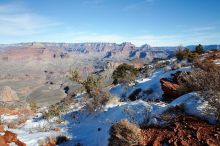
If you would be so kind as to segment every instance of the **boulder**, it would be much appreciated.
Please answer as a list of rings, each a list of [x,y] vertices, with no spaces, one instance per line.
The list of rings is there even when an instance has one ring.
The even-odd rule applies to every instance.
[[[17,140],[17,134],[13,133],[9,131],[5,131],[4,138],[7,143],[14,142],[18,141]]]
[[[173,82],[168,80],[169,79],[162,78],[161,80],[160,78],[161,87],[164,93],[163,94],[164,100],[166,101],[170,101],[177,98],[177,97],[181,96],[180,92],[178,92],[178,90],[180,87],[181,86]]]
[[[17,101],[19,99],[16,92],[13,90],[8,86],[5,86],[1,88],[0,91],[0,101],[7,102]]]
[[[0,146],[9,146],[10,143],[14,143],[18,146],[26,146],[26,144],[22,142],[17,138],[17,134],[13,133],[9,131],[5,131],[5,134],[4,135],[0,135]]]

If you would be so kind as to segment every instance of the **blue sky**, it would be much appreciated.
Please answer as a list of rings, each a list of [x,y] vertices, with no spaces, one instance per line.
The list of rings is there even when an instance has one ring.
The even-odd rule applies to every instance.
[[[114,42],[119,43],[127,41],[133,43],[138,46],[147,43],[153,46],[167,46],[200,44],[220,44],[220,0],[0,0],[0,43],[13,43],[39,41],[44,42]]]

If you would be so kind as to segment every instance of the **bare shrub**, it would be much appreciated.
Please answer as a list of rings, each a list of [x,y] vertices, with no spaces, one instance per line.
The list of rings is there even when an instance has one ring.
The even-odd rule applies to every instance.
[[[88,111],[93,112],[97,110],[102,110],[104,106],[108,103],[110,96],[111,95],[107,92],[102,90],[97,89],[92,91],[91,91],[89,96],[93,97],[90,99],[92,100],[88,100],[86,104],[86,109],[87,107]]]
[[[110,98],[110,94],[106,91],[105,92],[103,88],[103,84],[101,81],[102,77],[100,76],[90,75],[83,81],[82,81],[80,76],[78,72],[76,71],[72,71],[70,76],[70,80],[74,81],[82,85],[82,86],[85,90],[87,94],[86,93],[85,99],[86,105],[86,109],[91,112],[93,112],[97,110],[100,110],[106,105]]]
[[[197,65],[191,73],[181,73],[178,78],[177,80],[180,85],[180,92],[185,93],[187,93],[195,91],[199,91],[201,97],[205,100],[209,102],[209,106],[210,104],[213,108],[211,110],[207,108],[206,111],[214,113],[219,120],[220,120],[220,74],[220,69],[216,68],[216,66],[212,64],[204,64],[200,62],[200,63],[195,64]]]
[[[203,70],[199,69],[196,69],[190,73],[181,73],[179,77],[178,78],[178,82],[181,86],[180,90],[182,91],[180,92],[188,93],[194,91],[207,91],[211,90],[216,91],[220,91],[220,70],[216,71],[213,71],[207,72]]]
[[[110,132],[109,146],[130,146],[139,145],[139,146],[143,145],[144,139],[141,133],[141,129],[136,125],[131,123],[126,119],[120,122],[115,124],[111,127]]]
[[[199,68],[203,70],[208,72],[211,71],[216,71],[220,70],[219,66],[212,62],[213,61],[206,61],[208,60],[204,61],[200,62],[201,61],[196,62],[193,64],[195,68]]]

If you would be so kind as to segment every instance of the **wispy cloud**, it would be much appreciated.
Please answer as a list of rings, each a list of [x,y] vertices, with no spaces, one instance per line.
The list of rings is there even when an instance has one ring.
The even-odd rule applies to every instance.
[[[200,33],[208,32],[212,31],[216,29],[216,27],[212,26],[207,26],[203,27],[198,27],[189,29],[190,31]]]
[[[16,36],[31,35],[39,33],[44,29],[58,24],[59,23],[53,22],[51,22],[46,18],[37,14],[33,13],[29,10],[23,6],[19,3],[12,3],[8,4],[0,5],[0,35],[7,36]]]

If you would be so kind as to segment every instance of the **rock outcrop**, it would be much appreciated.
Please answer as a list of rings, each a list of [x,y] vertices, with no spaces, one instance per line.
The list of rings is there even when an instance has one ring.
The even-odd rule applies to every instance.
[[[201,146],[205,145],[210,146],[219,146],[220,142],[220,128],[219,126],[211,125],[204,121],[203,120],[188,116],[187,117],[183,116],[177,118],[169,124],[169,126],[161,128],[156,127],[144,128],[142,130],[142,134],[144,135],[145,141],[145,145],[160,146],[164,145],[183,146]]]
[[[5,86],[1,88],[0,91],[0,101],[5,102],[10,102],[15,101],[19,99],[16,92],[13,90],[8,86]]]
[[[22,142],[17,138],[17,134],[13,133],[9,131],[5,131],[5,134],[4,135],[0,135],[0,145],[3,146],[9,146],[10,143],[14,143],[18,146],[26,146],[26,144]]]
[[[178,90],[180,87],[181,86],[167,79],[163,78],[161,80],[160,78],[161,87],[164,93],[163,96],[165,101],[170,101],[174,99],[175,99],[181,95],[178,91]]]

